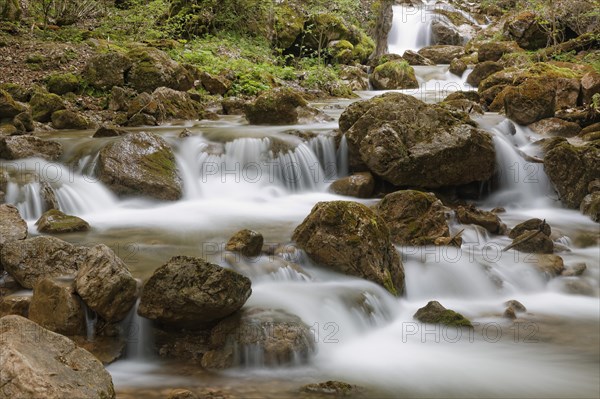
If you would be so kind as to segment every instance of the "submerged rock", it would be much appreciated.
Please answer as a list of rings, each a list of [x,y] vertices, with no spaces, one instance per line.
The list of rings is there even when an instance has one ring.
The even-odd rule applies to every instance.
[[[250,308],[238,312],[220,322],[212,329],[210,339],[211,350],[204,354],[202,361],[202,366],[211,369],[222,369],[234,366],[248,365],[263,366],[278,366],[292,364],[303,364],[307,362],[309,357],[314,351],[314,337],[311,333],[308,326],[298,317],[280,310],[254,308]]]
[[[437,301],[431,301],[424,307],[419,309],[413,316],[416,319],[424,323],[435,324],[441,324],[449,326],[463,327],[473,327],[470,321],[461,314],[449,309],[447,309]]]
[[[397,244],[418,245],[434,244],[438,237],[449,237],[449,230],[446,219],[446,210],[442,203],[434,194],[411,190],[403,190],[386,195],[377,205],[375,209],[389,227],[392,241]]]
[[[56,234],[74,232],[88,231],[90,228],[89,224],[81,218],[75,216],[67,215],[56,209],[51,209],[43,214],[36,223],[38,231],[43,233]]]
[[[238,252],[247,257],[254,257],[260,255],[264,241],[262,234],[252,230],[244,229],[234,234],[229,240],[226,246],[226,251]]]
[[[292,238],[315,262],[339,272],[363,278],[378,283],[395,295],[401,295],[404,291],[404,269],[398,254],[390,240],[390,233],[384,220],[370,209],[359,203],[342,201],[318,202],[302,223],[295,229]]]
[[[235,272],[207,262],[202,259],[183,256],[172,257],[165,265],[157,269],[143,287],[138,311],[139,315],[158,322],[166,327],[181,328],[205,328],[228,316],[241,308],[251,294],[251,283],[248,278]]]
[[[78,398],[90,398],[107,399],[116,398],[111,376],[104,368],[101,362],[90,353],[78,347],[74,342],[67,338],[43,328],[35,323],[22,317],[13,315],[0,318],[0,337],[2,337],[2,356],[0,356],[0,398],[24,398],[43,397],[49,399]]]

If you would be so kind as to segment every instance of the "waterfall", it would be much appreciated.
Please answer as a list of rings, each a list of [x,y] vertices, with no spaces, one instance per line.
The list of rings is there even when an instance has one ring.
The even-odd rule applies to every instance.
[[[431,29],[432,15],[427,9],[426,4],[422,3],[417,5],[397,5],[393,6],[393,18],[392,27],[388,37],[388,49],[390,53],[402,55],[407,50],[412,50],[416,51],[431,44]]]

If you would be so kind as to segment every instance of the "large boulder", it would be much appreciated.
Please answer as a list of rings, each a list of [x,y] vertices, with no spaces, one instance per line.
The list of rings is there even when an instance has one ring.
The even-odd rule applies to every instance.
[[[90,228],[89,224],[84,220],[78,217],[65,214],[59,210],[55,209],[50,209],[44,213],[36,223],[38,231],[42,233],[57,234],[75,232],[84,231],[88,231]]]
[[[22,219],[18,210],[15,206],[7,204],[2,204],[0,207],[0,248],[5,244],[11,241],[22,240],[27,238],[27,223]],[[0,271],[2,263],[1,258],[0,259]]]
[[[150,93],[160,87],[165,87],[180,91],[186,91],[192,89],[194,84],[194,78],[186,68],[173,60],[164,52],[158,49],[150,47],[138,47],[129,51],[127,55],[132,61],[132,66],[127,75],[127,83],[137,91]]]
[[[78,77],[71,73],[66,73],[62,74],[54,74],[49,77],[46,84],[49,92],[59,95],[63,95],[71,92],[74,93],[78,91],[81,87],[81,83]]]
[[[571,208],[579,208],[582,200],[589,193],[588,188],[589,184],[600,175],[600,140],[578,145],[570,144],[565,138],[553,138],[543,145],[546,151],[544,159],[544,169],[557,191],[562,202],[567,206]]]
[[[143,287],[138,311],[139,315],[158,322],[168,328],[205,328],[230,315],[242,307],[251,294],[251,283],[248,278],[231,270],[209,263],[202,259],[177,255],[156,270]]]
[[[491,41],[480,44],[478,48],[478,62],[493,61],[497,61],[501,59],[504,54],[509,54],[518,52],[522,52],[524,50],[514,41]]]
[[[314,337],[309,328],[299,317],[280,310],[250,308],[237,312],[220,322],[212,329],[210,337],[210,350],[203,355],[202,366],[208,369],[222,369],[237,366],[276,366],[306,363],[314,350]]]
[[[17,115],[24,111],[24,107],[16,102],[13,98],[10,93],[4,90],[0,89],[0,121],[5,120],[11,120]]]
[[[212,75],[204,71],[200,76],[200,80],[202,85],[210,94],[217,95],[224,95],[232,86],[232,82],[228,79],[222,76],[218,75]]]
[[[73,111],[69,110],[60,110],[55,112],[51,115],[52,127],[59,130],[66,129],[76,129],[81,130],[89,128],[90,122],[83,115],[78,112]]]
[[[414,314],[414,318],[424,323],[433,324],[441,324],[456,327],[472,327],[471,322],[461,314],[449,309],[447,309],[437,301],[430,301],[425,307],[421,308]]]
[[[329,189],[336,194],[361,198],[368,198],[372,196],[375,186],[375,180],[373,176],[370,172],[359,172],[346,177],[341,178],[332,183]]]
[[[421,245],[434,244],[438,237],[449,237],[449,229],[447,224],[445,208],[441,202],[434,194],[411,190],[403,190],[386,195],[377,205],[375,209],[378,214],[389,226],[391,238],[394,243],[410,245]]]
[[[418,88],[419,85],[412,67],[405,60],[394,60],[383,63],[375,68],[369,79],[374,89],[379,90],[408,89]]]
[[[519,86],[506,88],[504,95],[504,107],[506,116],[521,125],[527,125],[545,118],[553,117],[555,113],[555,91],[551,84],[547,82],[532,79],[526,81]]]
[[[536,133],[547,136],[553,136],[564,137],[566,138],[576,136],[582,130],[580,125],[576,123],[557,118],[546,118],[529,125],[529,128]]]
[[[83,76],[87,83],[96,89],[107,90],[115,86],[125,86],[125,76],[129,71],[132,66],[132,61],[128,56],[119,52],[110,52],[96,55],[89,59],[83,71]]]
[[[73,280],[46,278],[39,281],[34,288],[34,292],[29,309],[29,319],[37,323],[41,326],[54,332],[65,335],[81,335],[85,334],[85,312],[80,299],[76,296]]]
[[[488,133],[474,127],[474,123],[464,113],[448,110],[438,105],[429,105],[411,96],[399,93],[387,93],[369,100],[351,104],[340,117],[340,130],[347,135],[350,166],[356,169],[367,168],[376,175],[395,185],[431,188],[459,185],[488,180],[493,174],[495,169],[495,152],[492,140]]]
[[[243,229],[234,234],[229,240],[226,245],[226,251],[238,252],[247,257],[254,257],[261,254],[264,239],[261,233],[247,229]]]
[[[393,294],[400,295],[404,292],[404,269],[397,252],[391,242],[389,230],[384,220],[369,208],[359,203],[342,201],[318,202],[302,223],[295,229],[292,238],[315,262],[339,272],[363,278],[380,284]]]
[[[471,73],[467,76],[467,83],[474,87],[478,87],[479,83],[489,76],[504,69],[504,67],[500,63],[492,61],[484,61],[486,62],[481,62],[476,65]]]
[[[80,266],[76,276],[75,285],[76,291],[86,304],[106,321],[115,322],[123,320],[136,301],[136,281],[132,276],[124,262],[106,245],[100,244],[88,250]]]
[[[431,24],[431,35],[432,43],[436,45],[459,45],[463,42],[458,28],[447,18],[443,16],[436,16]]]
[[[522,48],[528,50],[536,50],[540,48],[545,47],[550,44],[550,36],[549,31],[534,12],[528,11],[524,11],[510,18],[504,25],[504,34],[516,42]]]
[[[298,123],[298,108],[307,106],[307,102],[298,92],[288,89],[277,89],[264,92],[256,99],[254,103],[246,107],[245,113],[246,117],[251,124],[259,124],[281,125],[294,124]]]
[[[32,136],[12,136],[10,137],[0,137],[0,159],[12,160],[31,157],[38,157],[53,161],[58,160],[62,154],[62,146],[60,143],[50,140],[44,140],[38,137]]]
[[[464,46],[446,45],[435,45],[431,46],[425,47],[419,50],[417,53],[437,64],[449,64],[455,58],[460,58],[465,55]]]
[[[32,115],[34,120],[43,123],[50,122],[52,114],[57,111],[65,109],[65,105],[61,97],[55,94],[40,92],[36,92],[32,97],[30,101]]]
[[[0,337],[2,337],[2,355],[0,359],[0,398],[42,398],[52,399],[75,398],[88,398],[107,399],[116,398],[111,377],[100,362],[92,354],[81,348],[68,338],[45,329],[33,322],[19,316],[7,316],[0,319]]]
[[[155,134],[143,132],[135,132],[126,135],[122,138],[107,145],[100,151],[96,171],[100,180],[118,194],[125,195],[139,195],[151,197],[162,200],[176,200],[182,197],[182,182],[179,175],[173,152],[165,140],[161,137]]]
[[[192,100],[189,94],[181,91],[177,91],[166,87],[161,87],[152,92],[152,97],[157,101],[160,108],[160,117],[159,121],[175,119],[190,120],[198,119],[199,114],[197,107],[197,103]]]
[[[0,251],[0,260],[5,270],[24,288],[32,289],[39,280],[49,277],[58,277],[75,274],[87,254],[87,248],[79,247],[54,237],[41,236],[18,241],[12,241],[5,244]]]

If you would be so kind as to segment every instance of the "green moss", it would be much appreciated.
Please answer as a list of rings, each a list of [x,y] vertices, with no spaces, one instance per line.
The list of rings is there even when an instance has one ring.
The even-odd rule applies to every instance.
[[[450,326],[463,327],[473,327],[471,322],[462,315],[461,314],[449,309],[444,310],[439,316],[437,323]]]
[[[384,279],[383,284],[385,289],[392,294],[392,295],[397,296],[399,295],[398,291],[393,283],[390,271],[386,268],[384,271]]]
[[[61,95],[65,94],[69,92],[74,92],[78,91],[81,87],[80,79],[72,73],[67,73],[63,74],[54,74],[49,76],[47,80],[47,84],[48,90],[52,93],[56,94]]]

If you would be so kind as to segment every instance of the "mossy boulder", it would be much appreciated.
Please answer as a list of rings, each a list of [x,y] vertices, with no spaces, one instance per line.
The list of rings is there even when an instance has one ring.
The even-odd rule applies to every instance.
[[[462,42],[462,38],[458,28],[445,16],[438,15],[431,23],[431,35],[432,43],[436,45],[460,45]]]
[[[88,223],[82,219],[78,217],[65,214],[59,210],[55,209],[51,209],[43,214],[36,223],[38,231],[42,233],[55,234],[75,232],[87,231],[91,228]]]
[[[438,237],[450,237],[446,217],[446,210],[441,202],[434,194],[411,190],[403,190],[386,195],[377,205],[374,209],[389,227],[392,241],[397,244],[416,245],[423,245],[434,244]]]
[[[466,63],[461,59],[454,58],[451,62],[449,67],[449,71],[453,74],[458,76],[462,76],[465,71],[466,71],[468,67]]]
[[[210,94],[217,95],[223,95],[232,88],[232,82],[224,76],[214,75],[204,72],[200,75],[200,80],[202,85]]]
[[[546,118],[529,125],[529,128],[536,133],[546,136],[555,136],[568,138],[578,135],[582,130],[580,125],[576,123],[563,120],[559,118]]]
[[[450,64],[453,59],[462,57],[466,54],[463,46],[447,45],[434,45],[432,46],[424,47],[418,51],[418,55],[419,54],[437,64]]]
[[[375,175],[397,186],[407,186],[429,188],[460,185],[488,180],[493,174],[495,169],[495,151],[489,134],[477,128],[465,113],[449,110],[440,105],[429,105],[411,96],[400,93],[386,93],[366,101],[355,102],[348,107],[341,116],[339,122],[340,130],[345,133],[348,141],[350,166],[356,169],[369,170]]]
[[[509,38],[517,42],[520,47],[527,50],[536,50],[547,46],[550,42],[550,37],[548,29],[544,27],[540,16],[530,11],[523,11],[508,19],[504,25],[504,34]]]
[[[199,104],[192,100],[188,93],[179,91],[164,87],[160,87],[153,92],[152,96],[156,101],[160,110],[159,122],[175,119],[188,120],[198,119],[199,115],[198,108]]]
[[[54,74],[49,77],[46,84],[49,92],[59,95],[63,95],[70,92],[76,93],[81,88],[81,84],[79,78],[75,75],[71,73],[65,73],[63,74]]]
[[[226,245],[226,251],[238,252],[247,257],[254,257],[260,255],[264,240],[262,234],[252,230],[244,229],[234,234],[229,240]]]
[[[276,125],[297,124],[299,116],[298,108],[308,106],[306,100],[296,91],[289,89],[274,89],[262,93],[255,101],[254,103],[247,106],[245,112],[246,117],[251,124],[265,124]]]
[[[32,115],[30,111],[25,111],[15,116],[12,122],[16,129],[20,132],[32,132],[35,128],[33,119]]]
[[[275,14],[275,18],[273,26],[274,34],[272,39],[273,43],[277,48],[286,49],[292,46],[298,36],[300,36],[302,32],[307,18],[302,8],[302,4],[292,1],[277,2],[274,8]]]
[[[373,175],[369,172],[359,172],[346,177],[341,178],[332,183],[329,189],[333,192],[340,195],[350,196],[358,198],[370,198],[372,195],[375,188],[375,181]]]
[[[167,263],[156,270],[144,285],[137,314],[157,322],[166,328],[204,328],[213,326],[220,320],[239,310],[244,304],[252,292],[250,279],[231,270],[209,263],[202,259],[183,256],[178,256],[170,259]]]
[[[311,259],[323,266],[342,273],[359,277],[372,281],[381,285],[394,295],[402,295],[404,291],[404,269],[399,256],[390,239],[390,232],[384,220],[369,208],[359,203],[342,201],[318,202],[302,223],[295,229],[292,238],[300,248],[304,250]]]
[[[0,89],[0,121],[12,120],[16,116],[24,111],[25,109],[22,105],[17,103],[13,98],[9,92]]]
[[[545,143],[544,169],[557,191],[562,202],[567,206],[571,208],[579,208],[582,200],[589,192],[589,186],[592,181],[600,176],[600,139],[580,145],[573,145],[563,138],[553,138]]]
[[[493,61],[495,62],[500,60],[504,54],[511,54],[525,51],[514,41],[490,41],[482,43],[478,46],[477,53],[479,62]]]
[[[32,114],[34,120],[43,123],[50,122],[52,114],[57,111],[65,109],[65,104],[61,97],[55,94],[49,93],[37,92],[31,97],[30,103]]]
[[[52,123],[52,127],[59,130],[64,129],[77,129],[82,130],[88,128],[90,124],[88,120],[81,114],[77,112],[69,110],[60,110],[53,113],[51,117]]]
[[[471,322],[461,314],[449,309],[447,309],[437,301],[430,301],[426,306],[417,310],[413,317],[422,323],[435,324],[440,324],[455,327],[473,327]]]
[[[390,61],[376,67],[370,77],[370,82],[375,90],[411,89],[420,87],[415,76],[414,70],[406,61],[400,60],[396,60]]]
[[[504,107],[506,116],[517,123],[523,125],[527,125],[545,118],[553,117],[555,113],[555,91],[549,82],[535,79],[531,79],[516,87],[511,87],[506,90],[504,97]]]
[[[132,60],[126,55],[120,52],[113,51],[106,53],[97,55],[89,59],[83,71],[83,76],[86,82],[95,88],[103,90],[108,90],[115,86],[123,86],[125,83],[125,77],[132,65]]]
[[[485,61],[477,64],[467,78],[467,83],[474,87],[478,87],[480,82],[489,76],[504,69],[504,67],[500,63],[492,61]]]
[[[55,161],[59,159],[63,152],[62,145],[56,141],[48,140],[44,140],[38,137],[32,136],[13,136],[9,137],[0,137],[0,159],[12,160],[33,157],[40,157],[51,161]]]
[[[96,171],[100,180],[116,193],[122,195],[137,195],[149,197],[161,200],[176,200],[182,197],[182,182],[179,175],[174,155],[171,148],[163,138],[155,134],[143,132],[134,132],[108,144],[100,151]]]
[[[183,91],[189,90],[193,88],[194,78],[186,68],[173,60],[164,52],[158,49],[150,47],[138,47],[128,51],[127,56],[132,60],[132,66],[127,75],[127,83],[137,91],[150,93],[160,87],[166,87],[174,90]]]

